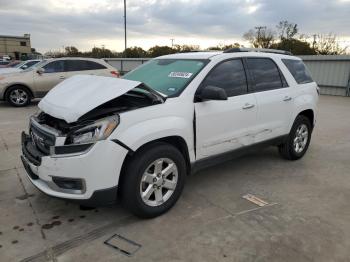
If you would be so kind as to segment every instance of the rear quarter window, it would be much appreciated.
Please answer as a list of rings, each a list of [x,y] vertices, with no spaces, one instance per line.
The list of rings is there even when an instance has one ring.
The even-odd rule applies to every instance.
[[[302,60],[284,59],[282,59],[282,61],[286,66],[298,84],[304,84],[314,82],[309,71],[306,67]]]

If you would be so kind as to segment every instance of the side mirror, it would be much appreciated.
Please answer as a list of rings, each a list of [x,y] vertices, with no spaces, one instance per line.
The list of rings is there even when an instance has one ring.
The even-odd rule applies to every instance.
[[[209,86],[205,86],[201,91],[198,97],[199,97],[201,101],[206,100],[226,100],[228,99],[226,91],[224,89],[214,86],[207,85]]]
[[[38,68],[36,72],[40,75],[44,73],[45,71],[45,69],[43,68]]]

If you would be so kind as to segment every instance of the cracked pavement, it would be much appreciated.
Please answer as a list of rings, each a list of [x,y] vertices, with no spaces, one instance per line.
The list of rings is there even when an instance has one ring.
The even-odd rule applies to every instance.
[[[347,261],[350,256],[350,178],[349,174],[350,166],[350,98],[340,97],[322,96],[320,100],[318,120],[309,151],[301,161],[291,162],[281,159],[273,147],[209,168],[189,177],[182,196],[176,206],[166,214],[158,218],[147,220],[138,219],[118,205],[85,210],[75,204],[51,198],[36,190],[29,181],[20,161],[20,132],[27,129],[29,116],[37,110],[37,102],[26,108],[13,108],[0,101],[0,261],[7,261],[274,261]],[[141,245],[140,249],[129,258],[117,250],[102,243],[114,234],[118,234]],[[241,197],[247,194],[252,194],[268,202],[268,206],[260,207]]]

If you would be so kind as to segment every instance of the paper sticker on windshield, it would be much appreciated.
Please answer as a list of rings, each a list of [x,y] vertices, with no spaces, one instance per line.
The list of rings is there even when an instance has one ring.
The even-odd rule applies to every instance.
[[[171,72],[168,76],[168,77],[175,78],[186,78],[186,79],[190,78],[193,74],[188,72]]]

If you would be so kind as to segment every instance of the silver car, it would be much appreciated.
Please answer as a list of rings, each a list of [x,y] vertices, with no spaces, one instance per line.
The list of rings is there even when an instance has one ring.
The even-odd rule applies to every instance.
[[[33,98],[41,98],[56,85],[65,79],[78,74],[84,74],[115,77],[119,77],[119,72],[113,67],[101,59],[83,58],[58,58],[45,60],[23,71],[0,75],[0,100],[4,100],[16,107],[22,107],[28,105]]]

